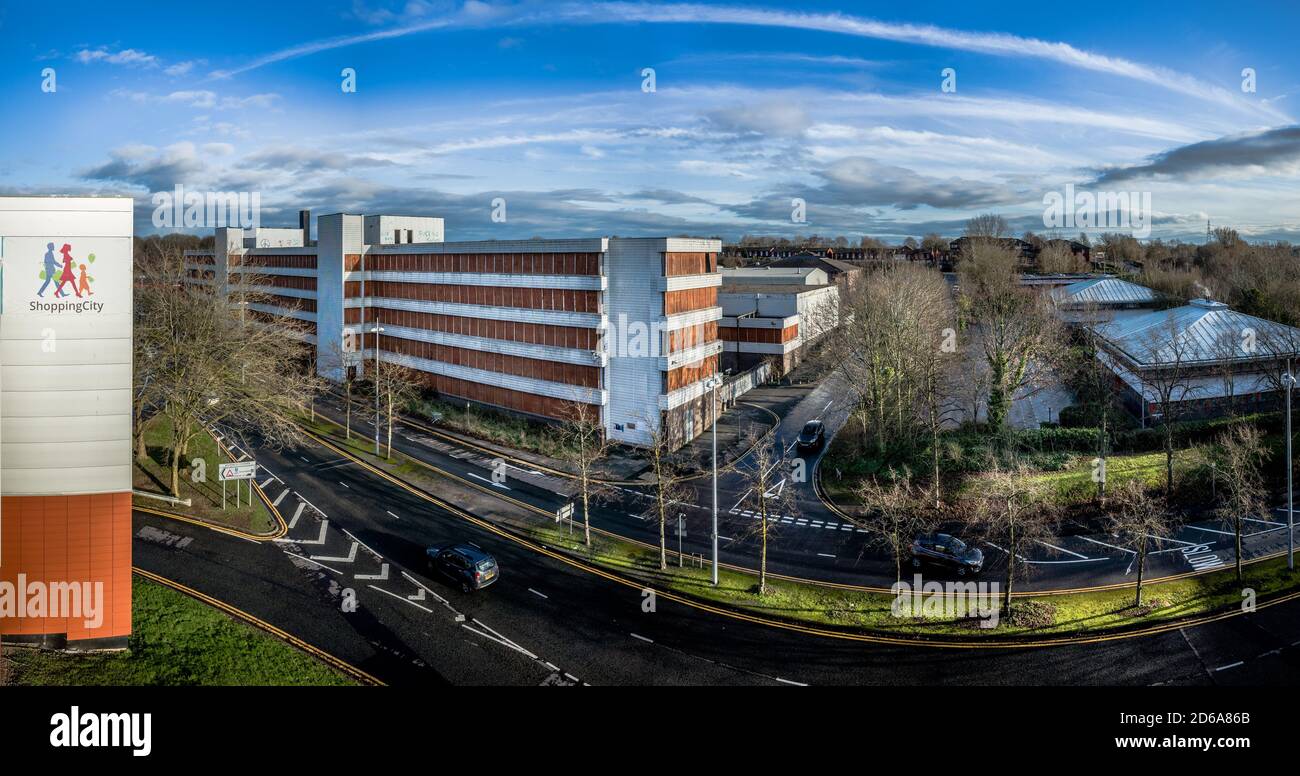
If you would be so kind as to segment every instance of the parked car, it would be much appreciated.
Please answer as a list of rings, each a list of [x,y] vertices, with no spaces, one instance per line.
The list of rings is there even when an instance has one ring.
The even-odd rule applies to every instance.
[[[476,546],[466,543],[460,543],[443,547],[430,547],[426,550],[427,568],[432,575],[440,576],[459,586],[463,592],[482,589],[496,581],[500,574],[498,564],[494,557]]]
[[[919,569],[926,564],[938,565],[953,569],[958,576],[978,573],[982,570],[984,557],[981,550],[968,545],[959,538],[943,533],[932,533],[916,536],[911,545],[912,566]]]
[[[825,440],[825,432],[824,423],[820,420],[811,420],[805,424],[797,439],[796,445],[799,452],[814,451],[821,448]]]

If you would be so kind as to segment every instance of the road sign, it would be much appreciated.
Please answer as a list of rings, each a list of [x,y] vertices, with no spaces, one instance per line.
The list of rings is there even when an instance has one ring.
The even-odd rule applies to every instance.
[[[250,480],[255,478],[257,465],[255,460],[219,464],[219,481],[238,480]]]
[[[558,523],[566,519],[571,519],[574,511],[574,507],[573,503],[569,503],[556,510],[556,522]]]

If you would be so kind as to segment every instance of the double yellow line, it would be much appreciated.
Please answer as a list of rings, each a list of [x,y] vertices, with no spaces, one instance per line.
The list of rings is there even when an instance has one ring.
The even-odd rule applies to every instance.
[[[175,581],[134,566],[132,570],[135,575],[185,594],[263,630],[291,645],[315,657],[360,683],[375,686],[385,686],[384,682],[370,674],[331,654],[251,614],[218,599]]]

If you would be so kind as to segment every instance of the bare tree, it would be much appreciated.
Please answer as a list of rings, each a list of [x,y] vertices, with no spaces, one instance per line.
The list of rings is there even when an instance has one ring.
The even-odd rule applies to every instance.
[[[1168,537],[1174,532],[1175,524],[1163,500],[1151,497],[1141,479],[1131,479],[1118,486],[1115,498],[1117,508],[1107,516],[1107,528],[1123,548],[1134,554],[1133,563],[1137,570],[1135,607],[1141,607],[1146,565],[1152,540]]]
[[[664,419],[646,423],[651,429],[651,436],[647,451],[655,480],[653,484],[654,506],[659,525],[659,556],[661,570],[667,570],[667,529],[669,514],[673,507],[688,504],[694,492],[685,484],[677,454],[677,436]]]
[[[1006,568],[1004,575],[1003,609],[1009,617],[1012,613],[1012,594],[1014,581],[1027,575],[1031,568],[1023,553],[1027,544],[1049,537],[1058,523],[1054,509],[1043,499],[1044,487],[1024,466],[1012,469],[997,471],[985,476],[979,485],[978,492],[971,500],[965,518],[976,527],[982,529],[987,541],[1006,555]]]
[[[793,461],[787,454],[787,449],[779,444],[773,431],[768,430],[753,444],[752,451],[746,459],[735,466],[734,470],[740,477],[746,492],[738,504],[754,514],[755,522],[743,534],[757,537],[760,543],[760,555],[758,593],[762,595],[767,593],[767,563],[769,540],[773,535],[775,526],[781,518],[797,515],[797,503],[794,497],[796,488],[789,482]]]
[[[599,497],[605,489],[594,477],[595,469],[613,444],[606,436],[600,406],[582,402],[570,402],[565,405],[563,412],[564,419],[558,428],[563,443],[561,449],[563,458],[576,468],[583,510],[585,545],[591,545],[590,506],[593,497]]]
[[[143,265],[137,286],[135,335],[151,355],[151,395],[155,407],[171,423],[170,458],[172,496],[179,496],[179,473],[182,456],[187,454],[191,440],[208,427],[221,426],[236,434],[255,433],[270,447],[297,444],[302,438],[301,431],[288,415],[304,408],[311,394],[320,389],[320,380],[284,365],[305,347],[302,327],[291,319],[246,313],[245,308],[263,299],[249,273],[241,271],[229,294],[185,282],[180,256]]]
[[[341,338],[330,342],[329,350],[331,366],[337,370],[337,380],[344,387],[345,431],[345,439],[351,440],[351,422],[354,400],[358,379],[358,366],[361,360],[361,354],[357,349],[354,330],[345,329]]]
[[[1195,345],[1180,329],[1174,314],[1167,314],[1161,323],[1150,328],[1137,344],[1137,357],[1142,363],[1140,379],[1144,385],[1142,400],[1144,404],[1151,398],[1159,409],[1159,427],[1161,431],[1166,468],[1165,495],[1167,500],[1172,497],[1174,478],[1174,463],[1176,424],[1188,411],[1190,400],[1195,398],[1200,391],[1193,381],[1193,363],[1195,359]]]
[[[941,379],[941,362],[955,352],[956,324],[949,293],[941,275],[932,269],[911,263],[879,269],[842,294],[839,310],[839,325],[828,330],[823,355],[836,365],[852,395],[854,417],[864,442],[874,434],[875,449],[881,454],[891,447],[902,449],[916,447],[947,403],[946,385]]]
[[[1004,237],[1010,233],[1010,227],[1005,218],[1000,215],[989,213],[978,215],[968,220],[965,225],[965,235],[972,238],[996,239]]]
[[[1012,402],[1020,393],[1040,387],[1051,376],[1051,361],[1059,355],[1063,338],[1059,320],[1044,298],[1019,285],[1016,272],[1018,259],[1014,251],[987,241],[976,240],[971,245],[971,254],[959,266],[959,278],[963,310],[975,327],[980,349],[988,366],[989,390],[987,402],[988,423],[996,431],[1000,431],[1005,424]]]
[[[1264,446],[1260,431],[1253,426],[1243,424],[1221,434],[1218,440],[1216,452],[1218,474],[1222,479],[1221,497],[1222,503],[1218,510],[1218,514],[1233,525],[1236,560],[1236,575],[1239,582],[1243,579],[1242,545],[1246,522],[1266,514],[1268,510],[1268,492],[1260,469],[1270,456],[1270,451]]]
[[[392,459],[392,440],[395,418],[410,401],[418,396],[424,383],[420,373],[416,370],[385,360],[381,357],[377,363],[373,363],[371,379],[372,388],[380,399],[383,417],[375,419],[377,423],[382,422],[386,427],[386,459]]]
[[[896,571],[896,582],[901,582],[903,560],[907,555],[914,537],[928,528],[933,516],[927,506],[925,493],[913,483],[906,473],[898,473],[891,469],[887,478],[882,482],[874,476],[865,480],[857,487],[855,494],[867,511],[863,517],[850,517],[848,521],[868,532],[871,544],[887,551],[894,562]]]

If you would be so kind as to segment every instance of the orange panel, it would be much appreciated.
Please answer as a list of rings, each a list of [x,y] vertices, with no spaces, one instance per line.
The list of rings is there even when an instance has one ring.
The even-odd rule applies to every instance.
[[[29,602],[38,598],[49,601],[44,612],[0,612],[0,635],[65,636],[70,641],[125,638],[131,631],[131,505],[130,492],[116,494],[60,496],[6,496],[0,499],[0,538],[4,542],[0,551],[0,593],[16,606],[18,599]],[[50,594],[71,583],[83,594],[66,603],[87,604],[91,610],[67,610],[62,596]],[[20,579],[27,589],[19,591]]]

